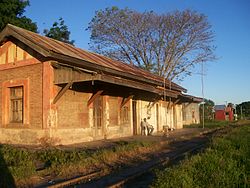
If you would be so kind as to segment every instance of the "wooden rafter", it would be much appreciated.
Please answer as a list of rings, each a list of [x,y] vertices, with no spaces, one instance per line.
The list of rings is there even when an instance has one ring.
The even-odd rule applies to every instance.
[[[151,105],[151,102],[149,102],[147,106],[148,109]]]
[[[178,103],[180,100],[181,99],[177,99],[174,103],[174,105]]]
[[[171,104],[171,103],[169,100],[167,108],[168,109],[171,107],[173,106],[169,104]]]
[[[125,98],[123,98],[123,100],[120,106],[121,109],[128,101],[134,97],[134,95],[130,95],[129,97]]]
[[[93,94],[89,100],[88,101],[87,106],[89,107],[92,102],[99,96],[103,93],[103,90],[100,90],[95,93],[93,93]]]
[[[150,107],[151,109],[156,103],[157,101],[158,103],[158,100],[154,100],[151,104]]]
[[[183,107],[185,107],[185,108],[189,106],[191,103],[189,103]]]
[[[173,102],[172,106],[176,105],[180,100],[181,99],[177,99],[177,100]]]
[[[72,81],[68,83],[58,92],[58,93],[54,99],[53,102],[53,104],[57,104],[56,103],[63,95],[72,85],[74,83]]]
[[[149,102],[149,105],[148,103],[147,108],[151,109],[159,100],[158,98],[155,98],[153,102]]]

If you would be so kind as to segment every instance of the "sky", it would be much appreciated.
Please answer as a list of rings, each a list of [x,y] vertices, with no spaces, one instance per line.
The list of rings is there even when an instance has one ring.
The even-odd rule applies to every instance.
[[[250,10],[250,0],[90,0],[30,0],[30,6],[26,8],[24,15],[36,22],[40,33],[51,27],[53,23],[61,17],[63,18],[71,33],[71,40],[75,40],[75,46],[88,50],[89,46],[90,32],[86,30],[88,24],[94,16],[96,11],[114,6],[121,8],[127,7],[140,12],[149,11],[153,10],[159,14],[178,10],[192,9],[206,15],[210,23],[215,34],[215,39],[214,44],[217,48],[215,53],[219,59],[215,62],[206,62],[204,66],[204,75],[203,79],[204,97],[212,100],[217,104],[226,104],[230,102],[237,104],[246,101],[250,101]],[[201,75],[197,74],[185,78],[182,82],[176,82],[188,90],[188,94],[196,96],[202,97],[202,86]],[[197,66],[195,72],[200,72],[202,66]]]

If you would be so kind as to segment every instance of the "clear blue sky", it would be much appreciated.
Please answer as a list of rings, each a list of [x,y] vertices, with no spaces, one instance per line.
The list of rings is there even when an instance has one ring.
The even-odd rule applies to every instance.
[[[89,48],[88,44],[90,36],[89,32],[85,30],[97,10],[112,6],[117,6],[121,8],[127,7],[142,12],[152,10],[158,13],[162,13],[177,10],[182,10],[188,8],[195,10],[206,15],[209,21],[213,27],[212,28],[216,35],[214,44],[217,48],[216,53],[219,58],[218,62],[207,62],[205,66],[206,74],[204,78],[204,88],[205,98],[211,99],[217,104],[225,104],[226,102],[239,103],[246,101],[250,101],[250,0],[115,0],[93,0],[89,1],[85,0],[30,0],[30,5],[26,10],[25,15],[37,23],[40,32],[42,33],[43,29],[51,27],[54,21],[56,21],[62,16],[71,33],[71,39],[76,40],[75,45],[80,48],[87,49]],[[188,89],[188,93],[192,95],[201,96],[201,78],[198,74],[185,78],[185,80],[179,84]],[[200,70],[199,66],[196,71]]]

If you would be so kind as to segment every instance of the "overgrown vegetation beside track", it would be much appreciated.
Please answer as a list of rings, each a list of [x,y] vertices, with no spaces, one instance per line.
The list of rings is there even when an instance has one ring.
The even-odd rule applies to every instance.
[[[230,124],[234,124],[237,122],[221,121],[212,120],[210,121],[205,121],[204,126],[204,128],[209,128],[209,129],[213,128],[217,128],[227,126]],[[194,124],[188,125],[184,125],[184,128],[203,128],[203,127],[202,123],[198,124]]]
[[[155,142],[143,141],[133,141],[129,142],[123,141],[115,142],[115,146],[110,148],[105,148],[94,150],[81,149],[69,150],[64,150],[57,148],[52,148],[39,150],[20,148],[7,145],[0,145],[0,165],[1,169],[0,176],[0,187],[9,187],[6,185],[31,186],[36,183],[38,178],[49,175],[55,177],[65,178],[84,173],[88,173],[88,171],[95,170],[94,168],[105,167],[104,165],[116,167],[114,163],[121,159],[126,160],[130,158],[137,158],[139,153],[148,152],[153,151],[154,147],[151,147]]]
[[[239,126],[234,129],[230,129],[229,133],[215,136],[212,141],[210,146],[202,153],[194,156],[181,162],[179,165],[157,172],[157,177],[152,187],[183,187],[187,188],[192,187],[249,187],[250,185],[250,123],[246,126]]]
[[[168,148],[167,142],[153,141],[143,140],[145,141],[124,141],[112,142],[111,146],[107,148],[88,149],[84,148],[80,148],[74,149],[58,147],[45,147],[42,149],[20,147],[0,144],[0,187],[28,187],[32,187],[40,183],[45,183],[49,180],[61,180],[75,177],[97,171],[101,169],[104,174],[126,167],[133,166],[148,160],[153,160],[164,149]],[[218,166],[221,170],[225,167],[226,171],[221,172],[224,178],[228,177],[225,172],[232,170],[229,180],[240,181],[239,186],[249,180],[249,170],[246,174],[245,169],[250,169],[249,160],[246,156],[250,156],[249,149],[245,139],[249,142],[249,129],[243,130],[241,136],[239,136],[237,130],[242,128],[236,128],[237,137],[236,141],[231,141],[228,137],[218,138],[218,141],[214,141],[212,146],[206,151],[211,155],[204,159],[203,160],[202,155],[198,155],[198,159],[191,159],[198,162],[195,166],[190,169],[183,169],[178,172],[175,172],[171,170],[168,176],[176,178],[165,178],[166,179],[176,179],[177,183],[181,182],[178,178],[186,180],[182,185],[183,188],[195,179],[193,176],[199,178],[209,176],[203,173],[196,172],[196,166],[204,163],[204,169],[207,165],[208,169],[216,173],[212,175],[210,173],[210,177],[216,179],[219,172],[216,171]],[[164,179],[165,175],[160,173],[159,178],[155,185],[159,186],[161,182],[160,177]],[[191,176],[182,172],[189,171],[199,173]],[[221,147],[224,146],[224,153],[221,151],[216,151],[214,150]],[[217,159],[217,163],[212,164],[212,159]],[[220,154],[219,156],[213,156],[214,152]],[[221,129],[225,134],[227,129]],[[224,160],[225,155],[230,156]],[[190,164],[186,164],[186,168],[190,166]],[[237,123],[238,124],[244,124],[247,122]],[[236,162],[233,160],[240,160],[240,162]],[[229,128],[233,126],[224,126]],[[209,179],[204,179],[204,181],[208,181]],[[222,140],[226,138],[226,142]],[[233,142],[233,146],[229,145]],[[237,166],[238,169],[234,170]],[[245,138],[242,140],[239,138]],[[212,165],[210,168],[210,162]],[[240,174],[242,170],[243,174]]]

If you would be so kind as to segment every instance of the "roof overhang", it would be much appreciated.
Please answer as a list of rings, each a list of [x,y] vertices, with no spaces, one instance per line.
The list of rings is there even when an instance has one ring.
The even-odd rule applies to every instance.
[[[54,68],[54,84],[65,84],[71,82],[79,82],[98,81],[116,85],[127,87],[131,88],[145,91],[156,94],[160,96],[164,94],[169,97],[177,98],[179,93],[178,92],[167,89],[162,88],[152,85],[139,82],[133,80],[127,79],[120,77],[97,72],[84,69],[78,67],[70,66],[55,62],[51,62],[51,64]]]
[[[106,76],[108,75],[111,77],[118,77],[111,82],[122,83],[117,80],[125,79],[128,82],[134,82],[139,83],[142,85],[147,85],[150,89],[151,84],[151,89],[157,86],[164,86],[162,77],[162,82],[160,77],[157,79],[153,79],[142,76],[138,74],[130,74],[127,70],[127,72],[120,71],[106,66],[104,66],[88,61],[62,53],[58,53],[57,51],[45,47],[51,45],[48,41],[43,43],[44,45],[38,42],[40,40],[41,41],[44,37],[9,24],[5,28],[0,34],[0,42],[3,42],[7,40],[12,37],[20,41],[41,55],[47,60],[53,60],[77,67],[86,69],[98,72],[98,73]],[[172,91],[174,90],[178,92],[187,92],[186,89],[172,82],[168,81],[172,85],[171,89],[164,91],[166,92],[173,93]],[[160,92],[163,90],[153,89],[156,90]],[[40,39],[38,41],[36,41],[36,37]],[[56,40],[48,39],[53,42]],[[30,34],[33,37],[29,37]],[[167,84],[166,88],[169,87]],[[106,78],[101,78],[104,80]]]
[[[203,98],[198,97],[190,95],[182,94],[180,97],[182,102],[196,103],[200,103],[203,102]]]

